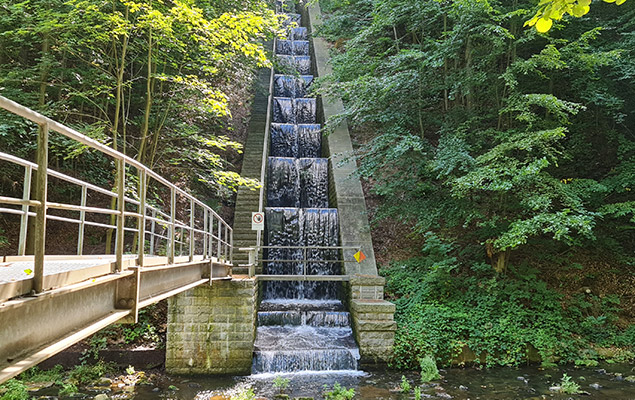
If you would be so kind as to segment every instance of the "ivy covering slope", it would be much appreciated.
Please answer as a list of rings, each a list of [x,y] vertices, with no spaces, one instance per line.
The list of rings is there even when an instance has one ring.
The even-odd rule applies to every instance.
[[[446,361],[466,344],[476,352],[487,351],[489,363],[519,364],[528,343],[537,348],[546,362],[597,359],[599,354],[581,351],[596,346],[623,346],[627,355],[633,344],[634,221],[635,141],[632,128],[635,124],[635,43],[633,34],[635,7],[631,1],[618,6],[599,3],[585,16],[557,21],[547,35],[522,25],[535,14],[535,3],[526,1],[507,2],[478,0],[434,1],[398,0],[322,0],[322,8],[330,15],[319,33],[333,42],[333,75],[322,80],[320,91],[344,97],[345,112],[330,122],[332,126],[345,118],[352,125],[360,142],[358,156],[359,170],[380,200],[377,218],[391,218],[407,224],[410,234],[424,246],[407,262],[395,262],[384,272],[398,308],[397,365],[414,367],[427,351]],[[607,277],[623,284],[612,297],[605,289],[576,290]],[[565,275],[576,278],[565,283],[570,292],[553,290]],[[611,266],[598,274],[589,270],[600,262]]]

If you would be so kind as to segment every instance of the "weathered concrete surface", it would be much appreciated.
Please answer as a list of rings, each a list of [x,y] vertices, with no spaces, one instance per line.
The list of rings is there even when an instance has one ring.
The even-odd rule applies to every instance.
[[[340,224],[340,232],[341,246],[359,246],[367,257],[362,263],[346,263],[346,274],[358,274],[377,275],[377,271],[364,195],[359,178],[353,174],[357,168],[355,162],[348,158],[354,153],[348,129],[345,123],[341,123],[328,137],[324,146],[326,154],[329,158],[329,171],[331,202],[331,206],[338,208]],[[312,37],[316,76],[324,76],[332,72],[328,63],[329,55],[326,42],[320,38]],[[331,97],[323,97],[317,100],[325,121],[344,110],[340,99]],[[314,32],[316,26],[321,23],[321,12],[318,2],[311,2],[308,11],[309,32]],[[346,250],[344,254],[345,259],[352,260],[355,250]]]
[[[269,88],[270,68],[263,68],[258,72],[258,76],[254,83],[254,97],[252,101],[250,118],[245,145],[241,173],[242,177],[260,180],[263,148],[265,139],[267,110],[267,101]],[[246,274],[249,269],[238,265],[248,263],[248,253],[238,251],[237,248],[252,247],[263,243],[257,243],[257,232],[251,229],[251,220],[252,212],[257,212],[259,204],[259,189],[240,187],[237,192],[236,205],[234,212],[233,235],[235,249],[233,254],[234,262],[233,274]]]
[[[248,374],[251,369],[256,324],[257,302],[257,285],[254,279],[241,278],[228,281],[214,281],[212,286],[201,286],[168,299],[168,319],[166,353],[166,370],[171,373],[180,374]]]
[[[353,155],[353,148],[347,125],[342,123],[326,138],[325,151],[329,158],[329,185],[331,206],[338,208],[341,246],[359,246],[366,256],[365,260],[360,263],[346,263],[346,274],[353,275],[348,285],[350,290],[349,302],[355,336],[360,348],[361,363],[387,362],[392,358],[396,324],[394,320],[395,305],[383,300],[385,279],[378,276],[364,194],[359,178],[355,174],[357,167],[354,161],[349,158]],[[328,63],[329,55],[327,44],[323,39],[312,37],[316,76],[325,76],[332,72]],[[339,98],[323,97],[317,101],[322,112],[324,120],[343,112],[343,104]],[[316,26],[321,23],[321,12],[318,2],[312,2],[308,9],[309,31],[314,32]],[[344,259],[353,259],[354,250],[344,251]]]

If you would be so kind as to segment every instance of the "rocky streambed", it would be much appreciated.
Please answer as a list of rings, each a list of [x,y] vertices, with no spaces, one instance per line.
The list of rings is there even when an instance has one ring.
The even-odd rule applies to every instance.
[[[326,392],[332,392],[336,382],[343,388],[354,389],[354,399],[381,399],[400,400],[421,398],[469,400],[482,399],[494,400],[523,399],[590,399],[635,400],[635,368],[627,363],[586,368],[565,367],[543,370],[535,366],[519,368],[496,368],[479,370],[474,368],[441,370],[442,379],[423,384],[418,373],[376,369],[353,373],[300,373],[284,375],[228,376],[207,376],[187,377],[171,376],[158,371],[137,371],[130,369],[120,374],[109,374],[89,384],[68,388],[68,383],[58,382],[25,383],[30,396],[40,399],[93,399],[97,400],[118,399],[188,399],[206,400],[259,398],[264,399],[330,398]],[[563,379],[566,375],[565,381],[577,385],[579,394],[563,393]],[[6,394],[0,394],[0,399],[4,399]]]

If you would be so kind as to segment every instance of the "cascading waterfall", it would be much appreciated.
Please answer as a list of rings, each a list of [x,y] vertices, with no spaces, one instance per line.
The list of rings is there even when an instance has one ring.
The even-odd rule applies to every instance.
[[[338,249],[327,249],[339,245],[338,210],[329,207],[328,178],[328,160],[321,157],[321,127],[316,121],[316,98],[306,97],[313,80],[311,73],[310,47],[307,29],[301,26],[301,15],[294,13],[286,13],[287,39],[276,41],[276,53],[281,65],[281,73],[274,76],[274,91],[267,176],[266,245],[278,247],[265,251],[265,259],[274,260],[264,265],[264,273],[278,275],[341,275]],[[356,370],[359,352],[352,334],[349,315],[340,300],[341,283],[325,281],[267,281],[262,283],[262,300],[258,316],[258,324],[252,370],[254,374],[306,371]],[[277,2],[278,11],[287,8],[287,4]],[[303,246],[319,247],[308,249],[296,248]]]

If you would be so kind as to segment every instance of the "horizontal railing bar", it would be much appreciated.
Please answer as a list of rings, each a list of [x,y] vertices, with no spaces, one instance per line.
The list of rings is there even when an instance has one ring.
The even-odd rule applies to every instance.
[[[265,275],[259,274],[261,275],[255,275],[256,279],[264,281],[350,281],[350,275]]]
[[[58,178],[79,186],[84,186],[91,190],[92,190],[111,197],[116,197],[118,194],[109,190],[81,180],[62,173],[54,170],[48,169],[48,175]],[[37,171],[38,165],[34,163],[0,151],[0,159],[24,166],[25,167],[30,167]],[[126,201],[138,204],[138,201],[130,198],[126,198]]]
[[[266,259],[262,259],[264,260],[258,260],[258,262],[266,262],[273,263],[277,262],[286,263],[304,263],[302,262],[311,263],[317,263],[321,262],[328,263],[338,263],[342,262],[347,263],[358,262],[355,260],[346,260],[342,259],[332,260],[310,259],[288,260]]]
[[[0,208],[0,213],[14,214],[19,215],[23,215],[26,213],[20,209],[2,208]],[[27,214],[31,214],[35,215],[35,213],[29,213]]]
[[[70,204],[61,203],[47,202],[47,208],[59,209],[63,210],[72,211],[85,211],[93,213],[115,215],[119,213],[117,210],[96,207],[72,205]]]
[[[41,201],[31,200],[25,200],[18,198],[8,197],[4,196],[0,196],[0,203],[10,204],[15,205],[26,205],[30,206],[39,207],[41,203],[39,202]]]
[[[78,224],[82,223],[80,220],[71,219],[63,217],[52,215],[47,215],[47,219],[55,220],[63,222],[73,223]],[[82,222],[87,225],[101,227],[111,229],[116,229],[116,226],[112,225],[98,223],[90,221]],[[124,227],[124,231],[135,232],[139,231],[136,228]]]
[[[247,251],[261,249],[272,249],[270,248],[279,249],[330,249],[337,250],[335,249],[350,250],[358,250],[361,248],[358,246],[252,246],[254,247],[243,248],[239,248],[240,251]]]

